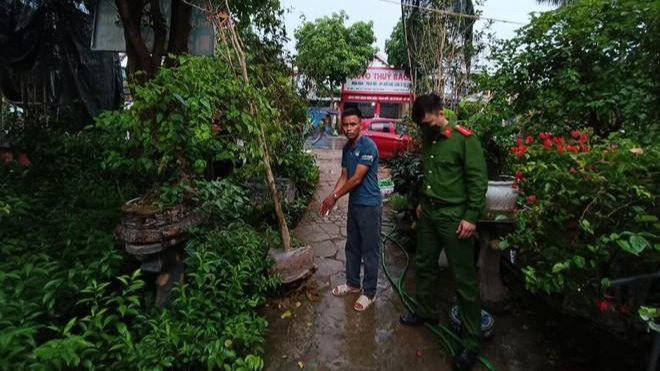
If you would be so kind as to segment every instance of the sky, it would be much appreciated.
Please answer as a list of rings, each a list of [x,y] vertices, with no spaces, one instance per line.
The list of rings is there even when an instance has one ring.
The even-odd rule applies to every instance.
[[[398,1],[394,0],[280,0],[285,12],[285,26],[290,40],[286,48],[295,55],[295,43],[293,31],[303,23],[302,14],[309,21],[344,10],[348,13],[350,23],[357,21],[373,21],[377,47],[381,55],[386,56],[383,45],[401,16],[401,9]],[[528,22],[530,18],[529,13],[550,10],[554,8],[547,5],[540,5],[534,0],[486,0],[482,8],[484,17],[494,18],[524,23]],[[513,37],[519,25],[499,22],[495,22],[491,27],[497,38],[506,39]],[[477,22],[477,27],[483,27],[484,22]]]

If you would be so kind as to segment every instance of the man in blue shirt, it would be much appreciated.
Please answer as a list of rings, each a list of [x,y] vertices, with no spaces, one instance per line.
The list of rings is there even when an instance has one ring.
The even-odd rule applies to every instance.
[[[367,309],[375,300],[379,263],[378,252],[380,244],[381,221],[382,215],[382,198],[378,183],[378,151],[376,145],[368,136],[362,135],[361,128],[361,112],[356,108],[348,108],[343,111],[342,122],[342,131],[349,141],[342,150],[342,171],[333,191],[323,202],[320,211],[321,216],[327,215],[334,206],[337,200],[346,194],[350,192],[347,222],[346,262],[346,283],[335,287],[332,292],[334,296],[343,296],[349,294],[362,292],[354,305],[355,310],[361,312]],[[364,279],[360,282],[360,270],[362,262],[364,263]]]

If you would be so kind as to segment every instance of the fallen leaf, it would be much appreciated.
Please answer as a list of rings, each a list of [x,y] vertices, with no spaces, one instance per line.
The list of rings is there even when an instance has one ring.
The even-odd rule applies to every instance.
[[[295,303],[296,308],[300,308],[302,304],[302,303],[298,301],[298,302]]]
[[[299,368],[300,369],[304,369],[304,363],[301,361],[300,360],[297,364]]]
[[[283,313],[282,312],[281,318],[284,319],[292,316],[292,315],[291,311],[288,311],[288,310]]]
[[[312,327],[313,323],[311,322],[307,322],[306,325],[307,323],[307,327]]]
[[[423,355],[423,354],[421,350],[417,350],[416,352],[416,356],[417,358],[421,358]]]

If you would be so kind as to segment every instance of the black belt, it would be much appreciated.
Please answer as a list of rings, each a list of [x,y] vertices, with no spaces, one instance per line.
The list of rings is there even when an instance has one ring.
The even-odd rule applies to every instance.
[[[443,201],[427,197],[424,197],[421,199],[422,203],[435,207],[456,207],[463,206],[465,205],[464,201],[463,203],[450,203]]]

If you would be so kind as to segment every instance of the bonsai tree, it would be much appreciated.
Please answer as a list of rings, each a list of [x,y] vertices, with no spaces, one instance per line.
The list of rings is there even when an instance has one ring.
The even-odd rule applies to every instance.
[[[153,181],[153,186],[144,201],[161,207],[190,200],[195,193],[195,180],[202,176],[209,160],[241,159],[252,158],[259,155],[260,148],[253,138],[258,130],[254,123],[259,119],[269,122],[269,118],[261,118],[250,114],[245,103],[248,99],[264,107],[257,111],[260,115],[269,115],[272,111],[258,89],[246,86],[230,72],[223,60],[205,57],[181,57],[177,68],[162,67],[155,77],[141,86],[135,86],[134,102],[129,109],[104,113],[97,120],[96,126],[102,134],[106,154],[103,166],[114,168],[121,168],[144,173]],[[219,133],[214,135],[214,126]]]

